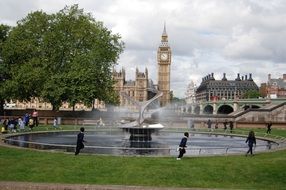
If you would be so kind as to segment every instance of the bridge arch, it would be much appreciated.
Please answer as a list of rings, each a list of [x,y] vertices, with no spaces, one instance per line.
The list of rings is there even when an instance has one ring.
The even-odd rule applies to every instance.
[[[220,105],[222,106],[218,107],[217,114],[229,114],[233,112],[234,110],[232,106],[230,105]]]
[[[206,114],[213,114],[213,111],[214,109],[212,105],[206,105],[203,110],[203,113]]]

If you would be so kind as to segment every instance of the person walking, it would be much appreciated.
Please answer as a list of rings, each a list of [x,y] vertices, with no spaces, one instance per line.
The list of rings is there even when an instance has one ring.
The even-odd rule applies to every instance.
[[[228,123],[226,119],[223,123],[224,128],[224,132],[226,132],[227,128],[227,123]]]
[[[230,121],[229,123],[230,133],[234,132],[233,131],[233,127],[234,127],[233,121]]]
[[[218,121],[216,119],[215,125],[215,129],[218,129]]]
[[[57,118],[55,117],[53,121],[53,128],[56,129],[59,127],[57,125],[58,121],[57,123]]]
[[[23,132],[25,130],[25,126],[24,122],[20,116],[18,119],[18,123],[20,132]]]
[[[211,127],[212,123],[210,119],[208,119],[207,124],[209,133],[211,131]]]
[[[257,146],[256,145],[256,140],[255,136],[254,131],[250,131],[248,136],[245,142],[249,144],[248,145],[249,148],[245,156],[247,156],[250,152],[250,155],[254,156],[253,155],[253,145]]]
[[[272,133],[271,132],[272,123],[270,121],[267,125],[267,129],[266,133],[268,134]]]
[[[34,126],[36,126],[37,128],[38,124],[38,111],[35,109],[32,114],[32,117],[34,121]]]
[[[181,159],[186,152],[185,148],[188,146],[186,145],[189,135],[189,134],[190,133],[186,132],[185,131],[184,136],[181,140],[180,144],[179,145],[179,156],[178,154],[177,160],[181,160]]]
[[[15,123],[14,122],[14,118],[9,118],[8,122],[8,126],[9,132],[16,132],[14,131],[15,129],[14,130]]]
[[[84,139],[84,134],[85,128],[83,127],[80,128],[80,133],[78,133],[77,138],[77,144],[76,148],[75,155],[77,155],[81,152],[79,151],[84,148],[84,142],[86,142]]]
[[[27,127],[28,126],[30,117],[28,113],[27,112],[24,116],[23,121],[25,126]]]

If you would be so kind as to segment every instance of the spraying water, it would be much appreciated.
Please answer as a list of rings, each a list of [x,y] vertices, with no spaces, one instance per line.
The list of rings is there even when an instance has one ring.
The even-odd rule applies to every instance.
[[[135,119],[130,119],[121,123],[122,124],[118,127],[130,133],[130,140],[133,141],[151,141],[152,139],[151,134],[165,127],[162,124],[151,121],[146,119],[144,114],[146,110],[147,107],[152,103],[153,103],[159,98],[163,95],[163,93],[154,89],[149,89],[156,93],[154,97],[149,100],[140,102],[135,100],[124,92],[121,92],[121,95],[129,101],[133,103],[136,107],[138,110],[138,117]],[[161,108],[153,110],[149,110],[150,115],[151,114],[159,110]]]

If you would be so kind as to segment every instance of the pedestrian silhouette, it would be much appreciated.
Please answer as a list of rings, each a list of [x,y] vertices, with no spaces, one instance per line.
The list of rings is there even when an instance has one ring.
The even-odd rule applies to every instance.
[[[248,145],[249,148],[246,154],[246,157],[250,152],[250,155],[253,155],[253,145],[257,146],[256,145],[256,140],[255,136],[254,131],[250,131],[248,136],[245,142],[249,144]]]
[[[271,132],[272,123],[270,121],[267,125],[267,129],[266,133],[268,134],[272,133]]]
[[[230,121],[229,123],[230,133],[234,132],[233,131],[233,127],[234,127],[233,121]]]
[[[84,142],[86,142],[84,139],[84,131],[85,131],[84,127],[81,127],[80,129],[80,133],[78,133],[77,138],[77,144],[76,148],[75,155],[77,155],[81,152],[79,151],[84,148]]]
[[[185,131],[184,136],[181,140],[180,144],[179,145],[179,156],[178,154],[177,160],[181,160],[181,159],[186,152],[185,148],[188,146],[186,145],[189,135],[189,134],[190,133],[186,132]]]

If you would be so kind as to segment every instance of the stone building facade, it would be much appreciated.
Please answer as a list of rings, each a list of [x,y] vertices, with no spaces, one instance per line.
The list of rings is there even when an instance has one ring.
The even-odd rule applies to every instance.
[[[247,75],[240,77],[240,74],[238,74],[236,79],[234,80],[228,80],[225,73],[223,74],[223,78],[220,80],[216,80],[214,77],[213,73],[212,73],[203,78],[201,83],[199,87],[197,88],[196,93],[196,100],[199,101],[223,100],[236,99],[241,99],[246,92],[250,90],[253,90],[258,91],[259,89],[255,82],[254,82],[252,78],[252,74],[249,74],[249,78]]]
[[[159,104],[162,106],[166,106],[170,101],[171,96],[170,85],[170,72],[171,58],[172,52],[171,54],[171,49],[168,43],[168,37],[165,25],[163,31],[161,38],[161,42],[158,48],[157,52],[158,74],[158,84],[154,85],[153,81],[149,78],[148,74],[148,70],[149,69],[145,68],[145,72],[139,72],[138,67],[136,70],[135,77],[134,81],[130,80],[126,80],[126,73],[124,68],[117,72],[114,68],[113,73],[113,78],[116,82],[114,86],[115,90],[119,93],[124,92],[131,97],[137,101],[145,101],[151,98],[155,95],[152,89],[156,89],[163,92],[163,96],[159,100]],[[120,106],[131,106],[131,102],[128,102],[124,97],[120,96]]]
[[[196,101],[196,90],[197,88],[193,81],[192,81],[188,84],[187,89],[187,90],[185,94],[186,98],[185,96],[185,100],[187,104],[195,103]]]
[[[6,101],[4,107],[6,109],[28,109],[47,110],[52,110],[52,104],[41,100],[38,98],[33,98],[29,101],[23,101],[15,100],[17,101],[9,100],[11,101]],[[88,107],[86,106],[82,103],[77,103],[74,108],[74,110],[78,111],[82,111],[83,110],[88,111],[92,110],[92,107]],[[104,101],[100,101],[97,99],[94,100],[93,108],[98,109],[105,109],[105,105]],[[61,107],[58,109],[64,111],[73,110],[73,108],[67,102],[63,102]]]
[[[172,54],[171,49],[168,42],[168,36],[167,34],[165,25],[164,24],[164,29],[161,38],[161,43],[157,51],[158,73],[158,90],[162,92],[163,92],[163,96],[160,99],[160,104],[161,106],[165,106],[170,103],[171,96],[170,85],[170,71]]]
[[[135,78],[134,82],[133,80],[126,80],[126,73],[124,68],[121,69],[121,70],[117,72],[114,68],[113,73],[113,78],[116,82],[114,86],[115,91],[119,94],[122,92],[124,92],[129,96],[135,100],[138,101],[146,101],[154,96],[150,89],[154,89],[155,87],[153,84],[152,79],[151,81],[148,77],[148,70],[149,69],[145,68],[145,72],[139,72],[138,68],[136,68]],[[133,104],[130,102],[122,96],[120,96],[120,105],[123,106],[130,106]]]
[[[271,74],[268,74],[268,79],[267,83],[262,84],[261,87],[261,92],[262,90],[266,97],[271,98],[285,98],[286,96],[286,74],[283,74],[282,78],[271,78]],[[264,91],[263,89],[264,86]]]

